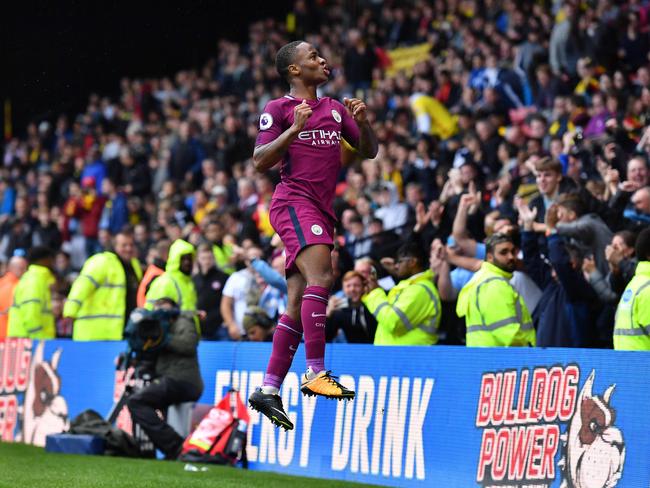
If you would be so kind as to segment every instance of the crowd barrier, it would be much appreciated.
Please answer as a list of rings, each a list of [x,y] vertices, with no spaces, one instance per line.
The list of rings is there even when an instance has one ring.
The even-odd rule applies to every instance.
[[[305,367],[301,349],[283,387],[284,404],[296,428],[286,433],[251,411],[248,452],[251,469],[396,486],[472,487],[561,487],[590,488],[650,486],[650,425],[644,419],[650,397],[650,354],[568,349],[475,349],[456,347],[382,347],[336,344],[327,346],[326,366],[339,375],[342,383],[357,390],[357,398],[349,403],[302,396],[299,391],[300,373]],[[70,419],[88,407],[106,415],[119,392],[121,374],[115,374],[115,358],[125,348],[123,343],[78,343],[62,340],[42,341],[15,339],[0,342],[0,432],[3,441],[20,441],[42,445],[46,434],[64,429]],[[213,403],[233,385],[245,398],[262,380],[271,344],[233,343],[202,343],[199,350],[201,368],[206,387],[201,402]]]

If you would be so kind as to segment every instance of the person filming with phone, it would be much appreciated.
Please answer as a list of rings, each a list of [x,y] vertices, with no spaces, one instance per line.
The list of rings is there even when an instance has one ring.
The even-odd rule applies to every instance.
[[[326,340],[330,343],[337,335],[342,330],[348,343],[362,343],[373,344],[377,325],[377,320],[361,301],[366,281],[362,274],[356,271],[349,271],[342,277],[342,285],[343,297],[331,296],[326,312],[327,316],[326,323]]]

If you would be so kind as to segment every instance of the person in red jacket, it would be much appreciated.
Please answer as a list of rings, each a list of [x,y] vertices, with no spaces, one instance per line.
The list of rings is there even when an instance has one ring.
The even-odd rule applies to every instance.
[[[80,221],[81,230],[85,240],[86,255],[89,257],[98,252],[102,251],[98,238],[99,228],[99,224],[104,206],[107,198],[97,194],[95,177],[84,177],[81,182],[81,195],[78,199],[75,206],[75,215]]]

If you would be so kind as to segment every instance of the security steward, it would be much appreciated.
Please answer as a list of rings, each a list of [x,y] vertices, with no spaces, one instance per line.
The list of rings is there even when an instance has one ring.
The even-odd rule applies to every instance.
[[[458,317],[466,317],[466,345],[473,347],[516,346],[535,346],[536,337],[532,319],[523,299],[510,283],[516,264],[516,249],[511,237],[504,234],[495,234],[486,240],[486,261],[459,293],[456,310]]]
[[[168,298],[174,301],[181,311],[196,312],[197,304],[197,296],[195,286],[191,277],[196,252],[194,246],[188,242],[181,239],[176,239],[171,246],[164,273],[152,283],[146,295],[145,309],[152,309],[155,302],[161,298]]]
[[[197,352],[199,337],[193,318],[193,314],[188,312],[170,314],[168,332],[146,340],[148,344],[154,344],[162,346],[154,353],[153,351],[155,378],[149,385],[128,397],[127,404],[133,421],[141,426],[155,446],[164,453],[166,459],[176,459],[180,453],[184,439],[158,415],[157,410],[165,412],[170,405],[198,400],[202,394],[204,385],[200,374]],[[171,299],[164,298],[154,301],[153,311],[162,310],[178,312],[176,304]],[[138,309],[131,315],[137,315]]]
[[[120,232],[114,237],[113,250],[92,255],[85,263],[78,278],[74,281],[64,307],[63,317],[74,319],[73,340],[85,341],[98,340],[122,340],[125,320],[136,306],[137,289],[142,275],[141,267],[135,256],[135,248],[133,235],[127,232]]]
[[[427,258],[416,243],[406,243],[398,250],[395,273],[400,282],[389,291],[388,295],[377,283],[377,278],[371,275],[367,282],[366,293],[361,300],[377,319],[377,327],[374,340],[374,345],[429,345],[436,344],[438,340],[437,333],[441,317],[441,305],[439,295],[434,283],[434,274],[428,267]]]
[[[15,289],[13,304],[9,310],[8,331],[8,337],[22,337],[36,339],[51,339],[56,337],[55,319],[52,311],[51,288],[56,284],[56,278],[52,271],[54,267],[55,252],[51,249],[46,247],[33,247],[29,253],[29,266],[27,270],[22,276]]]
[[[617,308],[613,337],[614,349],[619,350],[650,350],[650,228],[645,228],[638,236],[635,247],[635,251],[638,262],[634,276],[625,289]]]

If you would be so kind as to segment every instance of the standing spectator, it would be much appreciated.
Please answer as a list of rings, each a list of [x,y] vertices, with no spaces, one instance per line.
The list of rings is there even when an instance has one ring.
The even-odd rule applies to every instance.
[[[14,256],[9,260],[5,274],[0,279],[0,340],[5,338],[7,334],[8,316],[10,308],[13,302],[14,291],[21,277],[25,272],[27,268],[27,260],[19,256]]]
[[[427,259],[421,247],[413,243],[407,243],[397,251],[396,275],[401,281],[387,293],[377,285],[377,278],[371,274],[367,283],[367,292],[362,299],[363,304],[370,310],[377,320],[377,328],[374,341],[374,345],[425,345],[436,344],[438,340],[437,333],[441,318],[441,305],[439,296],[434,284],[432,271],[428,269]]]
[[[14,301],[9,313],[7,337],[27,337],[35,339],[52,339],[56,337],[56,330],[52,306],[51,289],[57,281],[53,272],[55,252],[47,247],[35,247],[30,250],[29,257],[29,266],[27,270],[21,277],[14,291]]]
[[[62,243],[62,235],[55,222],[52,221],[50,217],[50,211],[46,208],[40,208],[38,211],[38,218],[33,230],[32,237],[32,247],[46,247],[54,250],[60,248]]]
[[[14,216],[6,221],[0,228],[0,256],[5,256],[7,260],[9,257],[14,255],[14,251],[20,249],[24,251],[30,248],[32,240],[32,233],[36,223],[31,214],[31,208],[28,198],[24,196],[19,196],[15,202],[15,211]]]
[[[86,256],[90,257],[101,250],[98,240],[99,228],[99,223],[106,199],[98,195],[93,177],[87,177],[82,181],[81,190],[81,197],[78,199],[74,208],[74,214],[80,221],[82,233],[85,240],[85,246]]]
[[[149,193],[151,189],[151,179],[149,171],[145,164],[137,160],[128,148],[124,148],[120,154],[120,176],[119,180],[125,194],[130,197],[135,196],[141,197]]]
[[[614,235],[610,244],[605,249],[605,254],[610,270],[608,277],[611,288],[620,298],[626,286],[632,280],[637,265],[637,261],[635,257],[635,244],[636,236],[631,231],[620,231]]]
[[[137,289],[142,273],[139,263],[135,257],[135,247],[132,234],[122,231],[116,235],[113,241],[113,250],[96,254],[86,261],[78,277],[73,284],[64,307],[63,316],[74,320],[73,339],[81,341],[98,340],[121,340],[126,319],[136,306]]]
[[[521,205],[519,209],[524,226],[522,237],[523,260],[526,271],[542,290],[542,296],[533,314],[537,332],[537,347],[586,347],[594,345],[596,336],[591,306],[597,302],[597,295],[582,274],[582,254],[574,247],[569,250],[564,238],[553,232],[548,238],[548,258],[550,266],[545,262],[540,253],[538,237],[532,232],[535,215],[535,211]]]
[[[216,265],[212,248],[209,244],[200,244],[197,249],[197,253],[198,273],[195,273],[192,278],[197,292],[197,306],[199,310],[204,310],[206,313],[205,317],[200,320],[201,332],[201,338],[205,340],[222,340],[227,338],[228,331],[222,327],[223,320],[221,314],[220,307],[222,294],[225,284],[228,279],[228,275],[219,269]]]
[[[592,255],[600,272],[604,275],[608,273],[608,266],[605,257],[605,248],[611,242],[613,234],[602,219],[595,214],[584,214],[584,205],[578,195],[570,193],[561,196],[556,205],[550,207],[547,213],[546,224],[549,230],[556,228],[558,234],[574,239],[584,248],[587,253]]]
[[[105,203],[100,222],[100,228],[108,230],[114,236],[123,229],[128,223],[128,218],[127,199],[125,194],[117,188],[114,181],[110,178],[104,178],[102,185],[102,193],[107,199]]]
[[[261,290],[258,289],[254,272],[250,266],[248,266],[230,275],[223,289],[220,308],[222,318],[225,327],[231,340],[240,340],[244,332],[243,325],[244,313],[249,305],[257,305]],[[254,248],[250,248],[247,253],[249,260],[252,261],[261,257],[262,253],[260,249]]]
[[[468,283],[460,291],[456,308],[456,312],[459,317],[465,317],[466,325],[466,345],[473,347],[512,346],[534,346],[536,342],[532,319],[525,303],[520,295],[509,282],[516,265],[516,251],[511,237],[503,234],[495,234],[486,240],[486,260]]]
[[[82,181],[87,177],[94,178],[96,190],[99,194],[103,194],[103,180],[106,176],[107,171],[105,164],[101,158],[101,154],[97,148],[93,148],[89,156],[87,161],[90,161],[84,166],[80,177]]]
[[[328,341],[332,341],[342,329],[347,343],[363,343],[370,344],[374,342],[377,323],[375,316],[368,310],[361,300],[364,290],[364,277],[356,271],[348,271],[342,278],[342,289],[344,297],[331,296],[327,310],[326,328]]]
[[[562,174],[562,167],[560,162],[549,158],[541,158],[534,162],[535,174],[537,188],[539,195],[532,199],[529,205],[531,209],[536,209],[536,219],[534,229],[537,233],[546,231],[544,221],[547,209],[556,201],[561,191],[562,183],[563,179]]]
[[[137,295],[137,307],[144,307],[146,303],[146,295],[154,280],[161,276],[165,271],[166,263],[169,255],[169,251],[171,244],[170,240],[166,239],[160,239],[154,246],[150,248],[147,257],[147,267],[143,277],[139,284]]]
[[[176,182],[186,181],[190,181],[194,178],[194,174],[200,173],[201,164],[205,157],[204,151],[199,141],[195,139],[189,122],[182,122],[180,125],[177,140],[171,149],[171,157],[169,165],[169,177]]]
[[[343,66],[346,78],[350,86],[351,93],[355,94],[359,90],[366,90],[370,87],[373,69],[376,63],[376,56],[372,47],[368,46],[367,42],[361,34],[358,29],[350,29],[347,34],[347,40],[348,46],[344,53]]]

